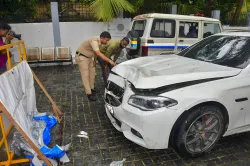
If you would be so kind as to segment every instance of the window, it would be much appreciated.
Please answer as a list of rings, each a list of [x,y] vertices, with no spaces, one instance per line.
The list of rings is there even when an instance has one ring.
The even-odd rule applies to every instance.
[[[219,24],[213,23],[204,23],[204,31],[203,38],[207,37],[214,34],[222,32],[220,30],[220,28]]]
[[[224,36],[214,35],[216,36],[207,37],[207,38],[192,46],[184,50],[178,54],[178,55],[198,60],[216,64],[224,66],[227,66],[236,68],[240,68],[242,69],[249,65],[250,59],[250,37],[240,36]]]
[[[175,21],[173,20],[167,20],[159,19],[155,19],[153,23],[153,25],[151,31],[151,35],[150,35],[151,37],[166,38],[174,38],[175,36]]]
[[[198,24],[199,26],[198,22],[180,22],[179,27],[179,37],[182,38],[198,38],[198,31],[199,29]]]
[[[141,37],[143,36],[146,24],[146,20],[137,20],[139,21],[134,21],[132,28],[132,30],[134,30],[138,32],[140,38]]]

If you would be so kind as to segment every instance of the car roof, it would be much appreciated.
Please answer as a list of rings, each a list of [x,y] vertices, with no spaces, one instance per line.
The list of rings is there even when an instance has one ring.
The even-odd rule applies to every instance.
[[[179,20],[178,19],[199,21],[207,21],[220,22],[219,20],[211,18],[204,17],[198,16],[193,16],[183,15],[171,14],[155,13],[147,13],[149,14],[145,14],[139,15],[133,18],[135,20],[149,18],[161,18],[166,19],[166,18],[171,19],[175,19]]]
[[[235,36],[245,36],[250,37],[250,30],[238,30],[236,31],[227,31],[215,34],[216,35],[220,35]]]

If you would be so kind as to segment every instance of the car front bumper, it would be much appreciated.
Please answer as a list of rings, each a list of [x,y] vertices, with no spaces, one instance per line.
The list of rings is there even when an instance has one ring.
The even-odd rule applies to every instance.
[[[120,106],[116,107],[110,105],[106,103],[105,106],[107,115],[113,125],[118,131],[122,132],[126,138],[139,145],[149,149],[163,149],[168,148],[169,144],[169,139],[171,132],[173,126],[180,115],[182,111],[169,108],[164,108],[154,111],[146,112],[148,111],[143,111],[128,104],[127,102],[129,98],[133,93],[130,89],[126,89],[123,97],[123,101]],[[107,89],[105,93],[106,96]]]

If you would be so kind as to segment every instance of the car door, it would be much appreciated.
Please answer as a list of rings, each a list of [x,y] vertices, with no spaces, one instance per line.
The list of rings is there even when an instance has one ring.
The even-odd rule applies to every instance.
[[[245,86],[244,86],[242,91],[245,91],[243,92],[242,93],[246,95],[241,97],[240,102],[246,103],[245,104],[245,125],[248,129],[249,132],[250,128],[250,65],[249,65],[243,70],[244,80],[242,80],[242,83],[243,81]]]
[[[221,96],[223,100],[227,102],[227,105],[230,112],[231,117],[229,117],[230,124],[229,129],[234,129],[233,133],[238,133],[249,130],[250,128],[246,126],[250,124],[250,101],[249,103],[250,97],[250,74],[246,76],[240,74],[240,75],[234,77],[230,80],[230,84],[228,89],[223,92],[225,92],[225,96]],[[226,87],[227,85],[228,84],[223,85]]]
[[[176,21],[172,19],[161,19],[155,18],[153,21],[147,44],[148,48],[148,55],[156,55],[162,52],[172,52],[175,50],[176,34]]]
[[[181,51],[181,50],[186,48],[200,41],[201,37],[201,21],[195,21],[179,20],[178,35],[176,43],[177,47],[177,52]]]
[[[228,118],[230,123],[229,128],[232,129],[227,132],[227,135],[244,132],[249,131],[250,131],[250,66],[249,64],[246,68],[241,71],[238,75],[231,78],[228,85],[226,82],[224,86],[225,90],[224,91],[225,95],[220,97],[224,98],[222,99],[227,102],[228,108],[230,112],[228,113],[232,116]],[[249,63],[250,59],[245,59],[242,64],[243,67],[245,63],[246,64]],[[249,39],[249,44],[247,45],[250,45],[250,41]]]

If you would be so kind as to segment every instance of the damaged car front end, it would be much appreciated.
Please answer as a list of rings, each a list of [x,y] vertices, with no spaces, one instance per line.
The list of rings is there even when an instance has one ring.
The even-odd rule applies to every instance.
[[[124,86],[119,85],[115,84],[112,80],[118,80],[113,78],[118,76],[111,74],[109,78],[108,84],[107,88],[105,92],[106,112],[112,123],[115,128],[119,131],[123,132],[124,136],[130,140],[144,147],[152,149],[160,149],[168,147],[168,140],[163,138],[168,138],[167,133],[170,133],[171,129],[171,125],[174,123],[174,119],[171,123],[169,120],[169,129],[165,126],[166,122],[165,116],[170,117],[176,110],[169,107],[176,105],[177,101],[163,96],[159,96],[155,95],[149,91],[144,93],[136,93],[136,90],[130,82],[120,77],[120,79],[124,81]],[[160,128],[161,124],[164,125],[165,130],[169,132],[162,132]],[[167,112],[166,109],[170,109]],[[163,117],[162,114],[166,114]],[[176,118],[179,116],[177,114]]]
[[[144,57],[124,62],[113,68],[108,79],[108,85],[105,90],[105,104],[106,112],[113,125],[118,131],[122,132],[126,138],[148,149],[164,149],[170,146],[174,148],[182,155],[197,155],[211,150],[222,135],[230,135],[240,132],[240,130],[235,130],[244,126],[244,112],[236,111],[249,106],[242,103],[238,104],[234,103],[239,97],[250,94],[250,87],[246,81],[239,81],[250,77],[245,77],[246,72],[242,72],[247,65],[238,50],[237,54],[241,56],[231,55],[227,55],[231,48],[228,44],[236,43],[240,43],[242,47],[250,48],[250,41],[249,37],[242,37],[226,35],[214,35],[183,51],[178,55],[158,56]],[[235,49],[241,49],[237,45]],[[243,44],[242,41],[248,41]]]

